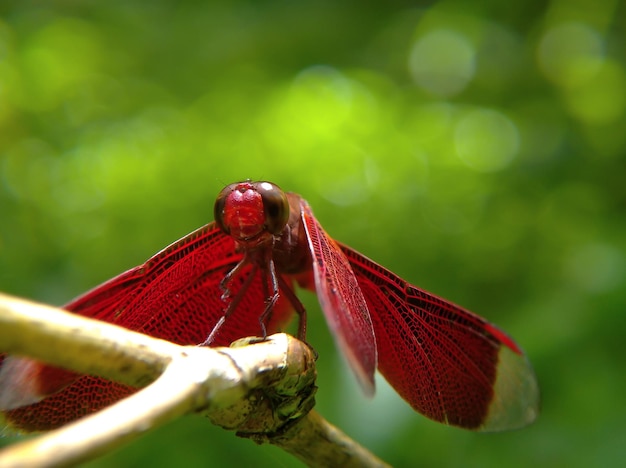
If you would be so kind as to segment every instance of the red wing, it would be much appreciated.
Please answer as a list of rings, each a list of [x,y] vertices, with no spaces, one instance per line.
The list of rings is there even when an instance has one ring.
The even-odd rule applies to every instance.
[[[374,392],[374,374],[377,363],[376,342],[368,308],[349,263],[336,242],[329,237],[315,218],[307,202],[301,199],[300,203],[303,221],[312,255],[315,286],[319,301],[329,327],[343,354],[354,372],[365,393],[371,396]]]
[[[388,381],[413,408],[436,421],[475,430],[494,431],[518,428],[533,422],[538,412],[539,392],[535,375],[526,357],[516,343],[503,332],[480,317],[460,307],[409,284],[391,272],[346,246],[338,244],[351,264],[369,308],[376,337],[379,361],[378,368]]]
[[[134,268],[106,282],[66,305],[67,310],[181,344],[190,345],[203,343],[223,313],[225,306],[221,299],[220,280],[241,260],[242,255],[236,252],[234,241],[212,223],[195,231],[161,251],[144,264]],[[27,430],[44,430],[58,426],[104,407],[134,391],[128,387],[91,376],[79,376],[29,359],[8,356],[0,369],[0,401],[15,401],[16,395],[25,395],[25,405],[57,391],[65,385],[72,383],[61,391],[37,403],[4,412],[12,426]],[[261,335],[259,317],[264,308],[265,295],[261,277],[257,275],[234,313],[226,322],[216,337],[215,346],[228,345],[237,338]],[[292,313],[288,301],[279,299],[268,327],[268,333],[276,332]],[[231,297],[235,295],[246,276],[244,272],[230,283]]]

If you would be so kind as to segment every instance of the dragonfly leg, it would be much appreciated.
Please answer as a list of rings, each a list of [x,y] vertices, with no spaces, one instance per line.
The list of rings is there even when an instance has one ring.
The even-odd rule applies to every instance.
[[[268,266],[262,270],[264,278],[263,282],[266,296],[266,304],[265,309],[259,320],[265,337],[266,331],[266,324],[270,322],[273,308],[282,292],[294,308],[299,318],[297,339],[306,342],[306,309],[296,295],[292,288],[284,279],[281,275],[276,272],[275,265],[273,260],[270,256],[264,263]]]
[[[238,274],[239,274],[243,267],[251,263],[251,260],[248,252],[246,251],[245,255],[239,263],[228,272],[220,282],[219,286],[222,292],[221,300],[226,301],[230,296],[230,290],[229,285]]]
[[[265,309],[259,318],[259,322],[264,339],[267,336],[266,325],[271,319],[274,307],[279,297],[279,293],[278,276],[275,269],[275,265],[272,257],[267,257],[265,263],[267,267],[262,269],[263,282],[264,292],[266,297],[265,304]]]
[[[208,337],[200,346],[210,346],[212,342],[213,342],[219,331],[228,318],[235,311],[245,294],[255,276],[259,266],[255,263],[245,279],[245,280],[241,287],[231,301],[221,317],[213,328]],[[233,272],[239,272],[246,259],[245,258],[227,274],[225,278],[228,283],[234,277]]]
[[[279,275],[277,276],[280,289],[290,302],[298,315],[298,332],[297,339],[306,343],[306,326],[307,318],[306,309],[289,284]]]
[[[299,324],[298,322],[298,333],[297,338],[308,346],[313,352],[316,360],[318,357],[318,353],[306,340],[306,326],[307,318],[306,309],[293,290],[288,283],[284,280],[282,276],[278,275],[278,280],[281,292],[288,298],[298,315]]]

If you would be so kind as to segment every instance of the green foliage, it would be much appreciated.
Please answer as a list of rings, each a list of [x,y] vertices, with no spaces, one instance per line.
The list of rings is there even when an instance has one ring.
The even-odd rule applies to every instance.
[[[320,351],[319,411],[395,466],[609,466],[626,457],[623,446],[626,384],[623,348],[626,275],[625,243],[626,105],[625,23],[618,2],[485,2],[437,1],[416,7],[413,2],[121,2],[5,2],[0,8],[0,290],[58,304],[149,257],[164,246],[211,219],[213,198],[224,184],[247,178],[271,180],[306,197],[329,233],[423,287],[469,307],[507,329],[528,352],[537,369],[544,400],[542,418],[529,429],[508,434],[479,435],[437,425],[417,415],[382,385],[374,402],[364,402],[342,367],[313,297],[305,296],[310,313],[310,340]],[[209,426],[207,422],[189,417],[92,466],[151,464],[296,466],[294,461],[270,447],[259,447]]]

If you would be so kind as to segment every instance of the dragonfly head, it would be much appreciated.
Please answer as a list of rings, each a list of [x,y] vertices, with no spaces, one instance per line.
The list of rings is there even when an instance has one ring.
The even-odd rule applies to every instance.
[[[232,237],[237,241],[249,244],[260,244],[276,235],[280,234],[286,225],[289,218],[289,202],[284,192],[276,185],[265,181],[257,182],[245,181],[228,185],[221,191],[216,200],[214,208],[215,220],[217,224],[224,232]]]

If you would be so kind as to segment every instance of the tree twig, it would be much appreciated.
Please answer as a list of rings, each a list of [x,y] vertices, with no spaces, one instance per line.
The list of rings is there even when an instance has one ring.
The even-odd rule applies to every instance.
[[[136,386],[155,381],[142,390],[100,412],[34,439],[5,448],[0,454],[0,466],[56,466],[73,464],[93,458],[138,437],[146,431],[187,413],[202,412],[216,424],[261,443],[268,442],[283,448],[310,466],[386,466],[314,412],[309,412],[314,403],[314,353],[307,345],[286,334],[273,335],[269,340],[253,344],[242,340],[230,348],[207,348],[180,346],[108,324],[92,320],[51,307],[0,294],[0,350],[14,354],[27,355],[55,365]]]

